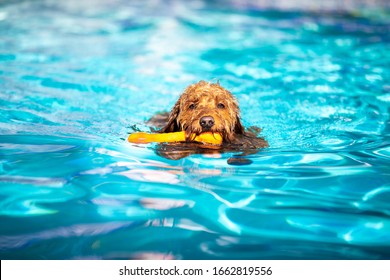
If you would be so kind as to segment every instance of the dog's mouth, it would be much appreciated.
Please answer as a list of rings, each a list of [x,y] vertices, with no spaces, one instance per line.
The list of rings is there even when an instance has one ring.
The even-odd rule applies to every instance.
[[[228,133],[225,129],[218,129],[217,127],[205,128],[190,126],[189,126],[185,128],[184,129],[186,137],[186,141],[190,142],[194,140],[195,137],[201,134],[206,132],[217,133],[221,135],[223,139],[223,142],[230,142],[230,139]]]
[[[213,131],[212,128],[202,128],[201,133],[208,132],[212,132],[216,133],[216,131]]]
[[[185,120],[182,120],[179,125],[182,131],[185,131],[186,139],[187,142],[192,142],[196,136],[206,132],[217,133],[221,135],[224,143],[229,143],[233,140],[234,136],[234,132],[231,124],[227,122],[222,120],[216,116],[211,114],[202,114],[201,116],[193,117],[190,122],[185,122]]]

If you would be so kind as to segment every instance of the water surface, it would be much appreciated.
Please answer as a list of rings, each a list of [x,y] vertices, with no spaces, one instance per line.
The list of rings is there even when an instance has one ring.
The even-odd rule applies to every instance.
[[[390,32],[390,7],[331,6],[317,7],[263,6],[248,2],[168,1],[58,1],[39,0],[0,3],[0,259],[142,259],[146,258],[191,259],[390,259]],[[159,111],[169,111],[186,85],[202,80],[218,81],[238,97],[244,126],[260,126],[271,147],[248,156],[252,165],[231,166],[226,162],[234,153],[215,155],[194,155],[175,161],[157,156],[154,145],[132,145],[123,140],[133,130],[146,130],[145,121]]]

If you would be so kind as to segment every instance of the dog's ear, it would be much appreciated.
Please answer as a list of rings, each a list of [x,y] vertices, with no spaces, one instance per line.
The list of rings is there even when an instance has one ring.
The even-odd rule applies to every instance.
[[[242,124],[241,123],[239,116],[237,116],[236,119],[236,121],[234,129],[234,133],[239,134],[244,134],[245,130]]]
[[[167,124],[159,131],[162,133],[174,132],[179,131],[178,123],[177,122],[177,118],[179,114],[180,110],[180,99],[179,99],[174,106],[169,115]]]

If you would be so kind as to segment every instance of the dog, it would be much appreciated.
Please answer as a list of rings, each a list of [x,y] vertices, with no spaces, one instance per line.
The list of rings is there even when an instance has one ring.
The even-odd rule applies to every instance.
[[[211,83],[202,80],[187,87],[178,99],[170,113],[159,114],[150,119],[148,124],[153,127],[155,132],[162,133],[184,131],[186,136],[186,143],[172,143],[159,145],[158,150],[158,154],[171,159],[179,159],[194,153],[217,153],[227,151],[241,151],[245,154],[257,152],[259,149],[268,147],[268,142],[263,138],[257,136],[261,132],[260,128],[252,127],[246,130],[242,124],[240,118],[240,112],[238,103],[236,99],[229,91],[222,87],[219,83]],[[223,139],[222,145],[218,146],[206,145],[193,142],[193,135],[198,135],[204,132],[208,132],[219,133]]]

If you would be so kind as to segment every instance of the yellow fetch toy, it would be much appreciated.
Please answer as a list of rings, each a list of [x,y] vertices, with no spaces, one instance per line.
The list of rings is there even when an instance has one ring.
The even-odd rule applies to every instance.
[[[184,130],[179,132],[164,133],[158,134],[153,134],[141,132],[134,133],[129,135],[127,140],[131,143],[144,144],[154,142],[162,143],[163,142],[182,142],[186,141],[185,134]],[[219,133],[206,132],[194,137],[194,142],[199,142],[204,144],[221,145],[222,143],[222,137]]]

